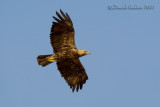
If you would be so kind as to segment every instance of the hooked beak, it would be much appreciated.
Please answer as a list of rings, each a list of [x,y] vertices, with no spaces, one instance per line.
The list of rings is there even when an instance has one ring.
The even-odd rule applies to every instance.
[[[91,54],[91,53],[87,51],[86,53],[87,55],[90,54]]]

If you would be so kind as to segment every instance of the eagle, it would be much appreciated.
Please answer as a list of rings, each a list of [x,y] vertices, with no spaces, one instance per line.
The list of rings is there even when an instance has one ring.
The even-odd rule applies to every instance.
[[[74,36],[75,36],[75,33],[72,21],[68,14],[63,12],[60,8],[60,12],[59,14],[56,10],[56,14],[58,17],[53,16],[53,17],[55,20],[52,25],[50,33],[50,39],[51,45],[53,48],[53,53],[55,54],[43,55],[39,55],[37,58],[37,63],[43,67],[44,67],[53,62],[56,62],[58,70],[59,70],[62,77],[64,77],[65,80],[68,84],[74,93],[75,88],[78,93],[79,89],[81,89],[88,79],[85,69],[81,63],[79,58],[85,55],[90,54],[90,52],[85,50],[80,50],[76,48]]]

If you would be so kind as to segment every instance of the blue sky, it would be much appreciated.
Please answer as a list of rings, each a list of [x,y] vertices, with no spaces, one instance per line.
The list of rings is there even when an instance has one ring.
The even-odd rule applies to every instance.
[[[81,0],[78,1],[74,0],[1,0],[0,7],[0,37],[1,35],[0,44],[0,66],[0,107],[65,107],[99,107],[160,107],[160,29],[159,31],[160,25],[160,6],[159,8],[160,1],[156,0],[133,0],[87,0],[89,1]],[[73,22],[76,34],[75,36],[76,44],[79,49],[84,49],[90,51],[92,54],[80,58],[82,63],[84,66],[89,77],[89,79],[81,91],[72,93],[65,81],[60,75],[55,63],[43,68],[37,64],[36,58],[38,55],[49,54],[53,53],[49,38],[50,28],[53,20],[52,18],[59,9],[61,9],[69,14]],[[132,6],[136,5],[143,8],[139,10],[129,9],[120,10],[120,9],[109,10],[107,6],[115,6],[121,7],[125,5],[128,6]],[[154,9],[145,9],[144,5],[154,6]]]

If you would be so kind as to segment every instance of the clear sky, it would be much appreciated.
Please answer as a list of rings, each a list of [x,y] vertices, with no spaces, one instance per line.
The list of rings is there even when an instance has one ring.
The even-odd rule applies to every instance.
[[[160,9],[160,0],[76,0],[1,0],[0,3],[0,81],[0,107],[160,107]],[[75,36],[76,44],[79,49],[84,49],[90,51],[92,54],[80,58],[82,63],[84,66],[89,77],[89,79],[84,86],[83,89],[78,92],[73,93],[62,77],[57,69],[56,62],[43,68],[37,64],[36,56],[40,55],[53,53],[49,38],[51,24],[53,20],[52,16],[56,16],[55,12],[61,9],[69,14],[73,22],[76,34]],[[140,7],[143,9],[132,9],[129,7]],[[151,9],[147,9],[143,5],[151,6]],[[124,9],[119,9],[124,6],[128,7]]]

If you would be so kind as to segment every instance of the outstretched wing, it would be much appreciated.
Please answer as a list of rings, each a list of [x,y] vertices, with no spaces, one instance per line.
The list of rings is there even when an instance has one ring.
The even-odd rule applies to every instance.
[[[64,78],[74,93],[75,87],[76,89],[77,93],[79,89],[82,89],[84,83],[85,85],[86,81],[87,79],[88,81],[88,77],[86,73],[84,68],[79,59],[75,59],[71,60],[68,60],[60,62],[57,62],[58,69],[60,72],[62,77],[64,77]]]
[[[58,22],[53,22],[53,24],[51,28],[50,40],[51,42],[52,48],[53,46],[54,53],[61,51],[64,48],[62,47],[67,47],[76,48],[75,43],[74,36],[75,32],[74,31],[73,24],[68,14],[66,13],[65,15],[61,9],[60,10],[61,16],[56,10],[56,15],[59,17],[57,18],[53,16],[53,18]]]

